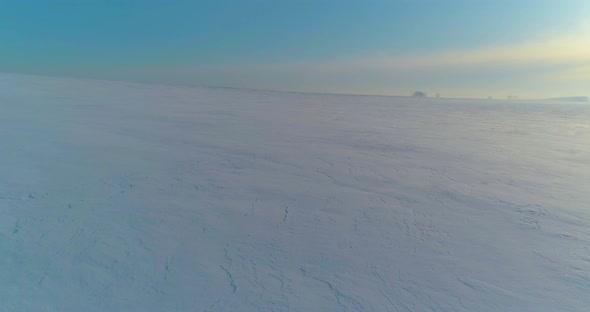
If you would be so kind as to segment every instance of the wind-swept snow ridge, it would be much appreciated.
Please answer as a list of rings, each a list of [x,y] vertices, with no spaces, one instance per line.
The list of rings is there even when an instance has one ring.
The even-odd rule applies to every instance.
[[[0,85],[0,311],[590,311],[590,106],[582,104],[457,100],[303,94],[91,81],[1,74]]]

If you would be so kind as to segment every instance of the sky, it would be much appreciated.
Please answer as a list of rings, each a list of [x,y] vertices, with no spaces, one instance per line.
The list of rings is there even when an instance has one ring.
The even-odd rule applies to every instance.
[[[397,95],[408,95],[418,90],[447,97],[484,97],[505,98],[510,95],[526,98],[590,95],[590,1],[586,0],[392,0],[388,1],[352,0],[217,0],[213,1],[149,0],[0,0],[0,72],[197,85],[312,92]]]

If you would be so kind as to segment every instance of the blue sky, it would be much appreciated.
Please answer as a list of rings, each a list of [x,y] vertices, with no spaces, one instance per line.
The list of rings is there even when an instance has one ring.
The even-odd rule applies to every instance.
[[[448,96],[481,97],[515,95],[522,97],[590,95],[590,1],[584,0],[508,0],[370,1],[241,0],[233,1],[113,0],[0,0],[0,72],[26,73],[95,78],[318,92],[406,95],[416,89]]]

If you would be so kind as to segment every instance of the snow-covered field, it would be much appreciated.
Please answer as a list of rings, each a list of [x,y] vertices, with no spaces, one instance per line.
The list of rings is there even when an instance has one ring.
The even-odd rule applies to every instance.
[[[576,104],[304,94],[93,81],[1,74],[0,83],[0,311],[590,311],[590,105]]]

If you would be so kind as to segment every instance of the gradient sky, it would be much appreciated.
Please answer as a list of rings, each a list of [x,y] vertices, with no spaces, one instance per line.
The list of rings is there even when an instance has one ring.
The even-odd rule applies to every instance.
[[[0,0],[0,72],[39,74],[94,78],[317,92],[408,95],[417,89],[450,97],[504,97],[511,95],[527,98],[590,95],[590,1],[586,0],[426,0],[422,1],[316,0],[246,0],[226,1],[122,0]]]

